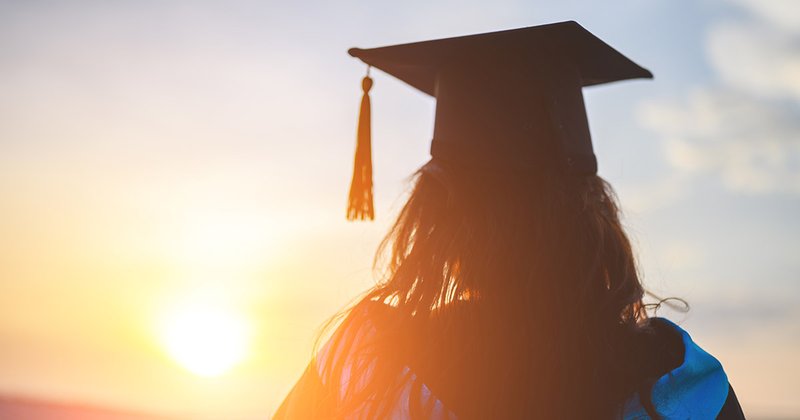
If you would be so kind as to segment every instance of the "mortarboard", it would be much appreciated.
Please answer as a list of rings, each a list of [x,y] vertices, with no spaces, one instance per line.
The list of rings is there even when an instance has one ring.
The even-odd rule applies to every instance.
[[[593,175],[597,172],[582,92],[583,87],[636,78],[653,78],[652,74],[623,55],[572,20],[540,26],[367,49],[352,48],[348,52],[368,65],[367,76],[362,80],[363,95],[359,119],[354,173],[350,191],[347,216],[349,220],[373,218],[370,109],[369,91],[372,85],[368,67],[377,68],[436,98],[436,110],[431,152],[432,160],[476,169],[497,171],[522,170],[548,163],[569,176]]]

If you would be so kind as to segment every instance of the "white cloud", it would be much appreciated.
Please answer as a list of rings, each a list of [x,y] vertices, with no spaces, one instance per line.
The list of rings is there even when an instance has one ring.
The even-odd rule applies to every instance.
[[[711,26],[707,39],[707,50],[710,63],[724,83],[736,88],[746,90],[754,94],[769,97],[789,97],[800,101],[800,36],[763,23],[722,22]]]
[[[632,183],[623,183],[618,185],[617,190],[623,204],[623,208],[626,214],[639,214],[656,210],[664,207],[678,200],[686,195],[686,189],[683,187],[687,177],[685,174],[675,173],[670,176],[664,177],[652,182]]]
[[[703,247],[696,243],[685,241],[675,241],[665,245],[661,253],[661,259],[674,270],[683,270],[692,269],[702,265],[702,263],[707,257],[707,253]]]
[[[800,193],[800,0],[729,0],[747,14],[744,18],[714,22],[708,28],[705,45],[708,60],[718,79],[718,83],[692,90],[681,100],[644,103],[639,110],[640,121],[661,135],[666,159],[685,182],[692,182],[692,178],[701,175],[717,176],[726,188],[741,193]]]
[[[800,1],[794,0],[731,0],[736,4],[770,24],[778,26],[787,31],[800,32]]]
[[[669,163],[683,175],[718,174],[726,187],[732,190],[748,193],[760,193],[779,192],[800,193],[800,106],[790,102],[763,101],[748,94],[729,89],[699,89],[691,92],[684,101],[646,103],[640,109],[639,117],[647,126],[662,134],[664,151]]]

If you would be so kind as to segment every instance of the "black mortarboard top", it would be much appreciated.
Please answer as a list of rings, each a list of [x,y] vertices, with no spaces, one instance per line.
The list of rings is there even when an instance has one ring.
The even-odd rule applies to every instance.
[[[348,53],[437,99],[431,154],[434,161],[486,170],[521,170],[539,165],[545,160],[563,169],[565,175],[592,175],[597,171],[582,93],[582,87],[635,78],[653,78],[652,74],[623,55],[573,21],[547,25],[368,49],[351,48]],[[363,80],[364,95],[359,123],[356,165],[350,193],[348,219],[373,219],[371,163],[369,91],[373,82],[368,75]]]

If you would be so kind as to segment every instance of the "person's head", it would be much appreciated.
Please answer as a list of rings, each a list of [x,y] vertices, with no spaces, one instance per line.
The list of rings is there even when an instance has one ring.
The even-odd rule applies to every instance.
[[[391,333],[380,336],[367,353],[382,361],[365,393],[353,400],[370,395],[390,400],[399,389],[391,379],[407,355],[420,349],[413,343],[403,342],[429,330],[434,318],[456,308],[460,315],[439,332],[443,341],[462,340],[464,346],[488,346],[494,358],[485,360],[498,375],[515,379],[509,383],[525,390],[498,389],[494,395],[484,395],[488,402],[494,399],[501,413],[537,412],[572,418],[587,414],[610,414],[634,388],[637,372],[625,355],[633,354],[639,321],[646,317],[642,304],[643,289],[638,277],[634,255],[619,218],[619,211],[612,188],[598,176],[565,177],[548,164],[523,172],[478,171],[433,161],[416,173],[412,192],[376,256],[376,263],[385,268],[385,277],[355,307],[375,301],[394,306],[400,315],[391,322]],[[355,310],[347,321],[360,323]],[[451,354],[455,366],[464,354]]]
[[[466,300],[507,307],[510,302],[521,299],[530,307],[549,308],[546,312],[557,312],[561,322],[620,324],[620,320],[635,320],[639,307],[630,307],[641,300],[643,291],[637,275],[633,252],[619,220],[619,212],[611,186],[597,176],[565,176],[552,165],[544,165],[525,171],[488,171],[447,165],[433,160],[416,174],[415,184],[408,200],[382,246],[389,268],[388,281],[377,289],[392,295],[393,301],[411,313],[429,312],[453,301]]]

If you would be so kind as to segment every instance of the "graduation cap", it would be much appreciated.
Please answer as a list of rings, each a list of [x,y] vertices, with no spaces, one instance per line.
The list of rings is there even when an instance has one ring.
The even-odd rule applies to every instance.
[[[567,176],[593,175],[597,172],[582,92],[583,87],[636,78],[653,78],[652,73],[632,61],[572,20],[547,25],[368,49],[351,48],[348,52],[368,65],[367,76],[362,80],[363,95],[359,119],[354,173],[350,191],[347,215],[349,220],[373,218],[370,110],[369,91],[373,84],[368,68],[375,67],[436,98],[434,133],[431,146],[432,161],[487,171],[514,171],[549,165]]]

